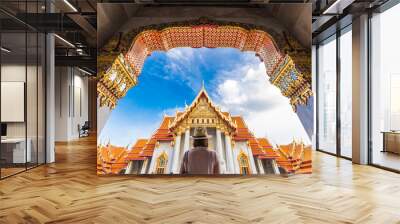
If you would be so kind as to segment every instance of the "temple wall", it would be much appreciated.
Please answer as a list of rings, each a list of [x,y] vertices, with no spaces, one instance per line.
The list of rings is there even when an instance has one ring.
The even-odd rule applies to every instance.
[[[148,174],[152,174],[155,173],[156,166],[157,160],[160,155],[165,152],[167,155],[168,160],[167,163],[166,174],[169,174],[170,172],[170,164],[173,160],[172,161],[173,154],[172,149],[173,151],[173,147],[172,147],[170,142],[160,142],[160,144],[154,150],[151,163],[150,166],[150,170],[149,168]]]
[[[240,171],[238,157],[241,151],[243,151],[247,156],[249,160],[250,172],[253,174],[257,174],[257,171],[251,149],[248,145],[246,141],[241,141],[239,142],[235,142],[233,149],[233,158],[235,174],[240,174]]]

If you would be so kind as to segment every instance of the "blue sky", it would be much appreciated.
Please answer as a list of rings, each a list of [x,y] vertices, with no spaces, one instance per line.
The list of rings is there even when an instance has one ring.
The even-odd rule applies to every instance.
[[[100,144],[110,140],[111,144],[122,146],[133,144],[139,138],[149,138],[158,127],[164,114],[174,115],[176,110],[182,110],[186,102],[189,106],[201,88],[203,80],[206,89],[213,101],[223,109],[234,115],[242,115],[250,128],[257,137],[267,137],[276,144],[285,144],[290,142],[293,138],[302,139],[309,144],[308,138],[297,117],[290,107],[288,99],[283,96],[277,88],[269,83],[264,66],[252,52],[242,52],[236,49],[226,48],[218,48],[214,49],[204,48],[197,49],[189,48],[178,48],[165,52],[153,52],[146,60],[137,86],[130,89],[125,97],[120,100],[108,119],[99,137]]]

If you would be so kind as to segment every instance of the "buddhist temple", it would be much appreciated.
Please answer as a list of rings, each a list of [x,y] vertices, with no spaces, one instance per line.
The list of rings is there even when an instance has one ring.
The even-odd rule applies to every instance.
[[[127,157],[128,153],[128,152],[127,148],[123,147],[119,147],[108,144],[104,146],[98,146],[97,151],[97,174],[118,174],[123,170],[124,170],[127,165],[125,158]]]
[[[273,146],[267,138],[257,138],[249,129],[241,116],[233,116],[229,113],[221,111],[219,107],[214,104],[204,87],[203,87],[191,104],[182,111],[177,111],[175,116],[164,116],[158,129],[147,139],[138,139],[131,149],[109,145],[98,147],[98,173],[153,174],[179,174],[183,155],[187,151],[191,149],[193,131],[195,127],[206,127],[209,137],[208,150],[215,150],[220,162],[220,174],[237,174],[248,175],[252,174],[311,173],[311,147],[295,141],[287,145]]]

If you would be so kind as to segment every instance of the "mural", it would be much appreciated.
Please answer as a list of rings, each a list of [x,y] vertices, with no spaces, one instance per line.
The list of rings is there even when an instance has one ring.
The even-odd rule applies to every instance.
[[[111,111],[98,138],[97,174],[176,175],[220,175],[303,174],[312,172],[310,132],[297,112],[298,107],[312,107],[312,100],[309,49],[301,47],[288,33],[277,34],[270,30],[246,24],[220,22],[200,17],[198,20],[161,24],[143,27],[123,34],[116,35],[99,51],[98,62],[98,90],[99,106]]]

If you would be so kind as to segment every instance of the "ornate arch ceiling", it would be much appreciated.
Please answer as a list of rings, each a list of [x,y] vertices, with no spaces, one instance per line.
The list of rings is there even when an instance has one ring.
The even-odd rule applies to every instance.
[[[311,86],[311,68],[310,49],[303,48],[297,41],[286,32],[280,33],[262,27],[249,24],[234,23],[210,20],[205,18],[201,18],[197,20],[153,25],[133,30],[124,34],[119,34],[110,39],[104,47],[100,50],[98,58],[98,95],[101,106],[115,107],[119,99],[125,96],[126,92],[137,84],[137,78],[140,74],[146,57],[154,51],[167,51],[176,47],[209,48],[234,48],[244,51],[252,51],[264,64],[270,81],[279,88],[284,96],[288,97],[294,110],[300,104],[306,104],[308,99],[312,95]]]

